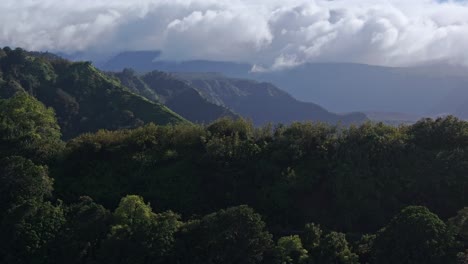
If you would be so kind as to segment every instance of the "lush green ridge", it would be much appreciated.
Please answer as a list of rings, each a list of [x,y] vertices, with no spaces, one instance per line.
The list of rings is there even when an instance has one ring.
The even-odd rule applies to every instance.
[[[143,75],[137,75],[133,70],[125,69],[121,72],[117,73],[108,73],[112,76],[115,77],[124,85],[129,88],[134,92],[154,101],[163,103],[171,109],[185,118],[193,122],[200,123],[209,123],[221,117],[236,117],[238,116],[225,107],[212,103],[201,96],[197,90],[169,74],[156,71],[150,72]]]
[[[28,53],[20,49],[12,50],[5,48],[0,52],[0,96],[4,98],[11,97],[16,91],[25,91],[34,96],[46,105],[55,109],[64,137],[69,138],[85,132],[94,132],[100,129],[114,129],[135,127],[150,122],[161,124],[184,122],[185,120],[162,104],[150,101],[131,92],[125,87],[109,78],[95,68],[89,62],[72,63],[49,54]]]

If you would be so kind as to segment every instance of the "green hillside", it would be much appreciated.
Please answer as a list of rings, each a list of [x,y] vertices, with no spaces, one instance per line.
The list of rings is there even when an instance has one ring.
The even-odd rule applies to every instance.
[[[112,76],[118,79],[123,85],[127,86],[130,90],[154,101],[159,101],[183,117],[193,122],[200,123],[209,123],[221,117],[238,117],[232,111],[225,107],[211,102],[203,97],[198,91],[184,82],[167,73],[155,71],[139,76],[134,70],[125,69],[121,72],[113,73],[108,73]]]
[[[64,138],[69,138],[85,132],[92,132],[102,129],[115,129],[136,127],[145,123],[153,122],[159,124],[186,122],[183,118],[162,104],[152,101],[134,93],[127,88],[107,76],[98,70],[88,62],[77,62],[73,63],[55,56],[45,53],[29,53],[21,49],[12,50],[5,47],[0,54],[0,97],[9,98],[18,91],[25,91],[34,96],[47,106],[51,107],[56,111],[58,119]]]

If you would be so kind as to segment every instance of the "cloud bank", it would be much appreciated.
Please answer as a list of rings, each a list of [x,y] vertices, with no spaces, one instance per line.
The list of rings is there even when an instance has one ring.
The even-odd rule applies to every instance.
[[[328,61],[352,62],[394,66],[403,66],[435,61],[443,61],[468,66],[468,4],[464,1],[404,0],[187,0],[3,0],[0,6],[0,46],[23,47],[27,49],[73,52],[109,53],[130,50],[162,50],[165,59],[204,59],[246,61],[274,69],[294,66],[305,62]]]

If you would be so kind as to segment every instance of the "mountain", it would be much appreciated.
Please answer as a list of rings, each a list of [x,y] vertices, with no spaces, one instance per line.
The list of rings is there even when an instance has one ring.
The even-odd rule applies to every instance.
[[[134,71],[129,69],[125,69],[121,72],[109,73],[132,91],[156,102],[161,102],[180,115],[190,121],[200,123],[210,123],[215,120],[222,117],[239,117],[225,107],[211,102],[202,97],[198,91],[184,82],[167,73],[157,71],[153,71],[143,75],[139,75]]]
[[[107,62],[103,63],[100,67],[101,68],[108,71],[120,71],[126,68],[132,68],[139,71],[149,71],[154,70],[152,66],[153,65],[153,61],[161,55],[161,51],[129,51],[120,53],[115,56],[111,57]]]
[[[413,124],[424,117],[424,116],[417,115],[397,112],[364,112],[365,115],[372,121],[378,122],[382,122],[386,124],[392,125],[409,124]]]
[[[468,98],[465,91],[468,87],[468,69],[462,67],[441,63],[435,63],[413,67],[387,67],[349,63],[309,63],[294,68],[278,71],[252,72],[253,66],[247,63],[206,61],[201,60],[176,62],[157,60],[150,60],[146,57],[142,62],[130,64],[136,59],[128,60],[126,65],[142,72],[154,70],[161,70],[171,72],[218,72],[230,77],[253,79],[259,81],[271,83],[295,97],[308,102],[314,102],[333,112],[351,112],[355,111],[376,112],[400,112],[415,115],[434,116],[448,113],[457,115],[462,118],[468,115]],[[112,60],[108,62],[107,67],[113,66]],[[132,57],[132,52],[128,52],[128,56]],[[452,104],[455,99],[456,105]],[[463,105],[466,100],[467,106]]]
[[[195,60],[187,61],[170,61],[158,60],[161,54],[161,51],[127,51],[116,55],[100,66],[101,69],[108,71],[121,71],[126,68],[130,68],[135,70],[138,72],[149,72],[155,70],[167,72],[219,72],[229,76],[244,77],[249,73],[252,68],[252,65],[245,63],[222,61]]]
[[[313,64],[306,64],[293,69],[276,72],[258,73],[257,78],[269,81],[290,92],[293,96],[307,101],[312,100],[319,103],[328,109],[339,112],[356,111],[401,112],[420,115],[434,115],[433,107],[452,90],[468,86],[468,81],[465,77],[438,74],[434,74],[423,69],[409,68],[394,68],[357,64],[335,63],[317,63]]]
[[[85,132],[92,132],[102,129],[114,129],[135,127],[145,123],[152,122],[160,124],[187,122],[186,120],[162,104],[147,99],[130,91],[130,90],[98,70],[88,62],[79,62],[73,63],[50,54],[29,53],[21,49],[12,50],[5,47],[0,53],[0,97],[11,97],[16,91],[25,91],[36,97],[47,106],[51,107],[55,110],[64,138],[70,138]]]
[[[141,76],[137,74],[134,70],[130,69],[125,69],[120,72],[106,72],[109,76],[114,78],[120,82],[124,86],[128,88],[133,92],[142,96],[152,101],[159,102],[159,97],[155,90],[150,88],[141,78]]]
[[[269,123],[290,123],[296,121],[320,121],[334,124],[339,123],[346,125],[354,123],[360,123],[366,120],[366,116],[361,113],[356,113],[340,115],[329,112],[323,108],[316,104],[298,101],[288,94],[269,83],[243,79],[228,78],[219,74],[200,73],[177,73],[176,76],[185,81],[191,86],[198,90],[200,94],[210,101],[216,104],[226,106],[242,116],[251,119],[255,124],[259,125]]]

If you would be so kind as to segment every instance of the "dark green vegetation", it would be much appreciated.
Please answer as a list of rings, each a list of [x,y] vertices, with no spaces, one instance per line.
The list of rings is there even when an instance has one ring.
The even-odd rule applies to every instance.
[[[5,47],[0,53],[0,98],[8,98],[12,96],[18,91],[25,91],[56,111],[58,120],[65,138],[73,137],[84,132],[94,132],[100,129],[114,129],[135,127],[151,121],[160,124],[184,122],[183,118],[173,112],[162,104],[154,102],[130,92],[127,88],[103,74],[87,62],[72,63],[51,54],[29,53],[19,49],[12,50]]]
[[[466,191],[467,184],[468,123],[452,117],[434,120],[422,120],[411,126],[394,127],[370,123],[342,130],[327,125],[304,123],[295,123],[289,126],[254,128],[252,124],[243,120],[220,119],[206,126],[187,124],[160,126],[152,124],[130,130],[102,131],[92,134],[84,134],[67,142],[61,142],[59,127],[53,111],[25,92],[20,91],[8,99],[0,100],[0,263],[129,263],[133,264],[168,263],[229,263],[301,264],[316,263],[465,263],[468,255],[468,215]]]
[[[123,85],[127,87],[133,92],[141,95],[153,101],[162,103],[183,117],[190,121],[198,123],[209,123],[222,117],[236,117],[238,116],[225,107],[218,105],[207,100],[196,90],[182,81],[177,79],[171,75],[163,72],[153,71],[140,76],[130,69],[125,69],[121,72],[108,74],[118,79]]]

